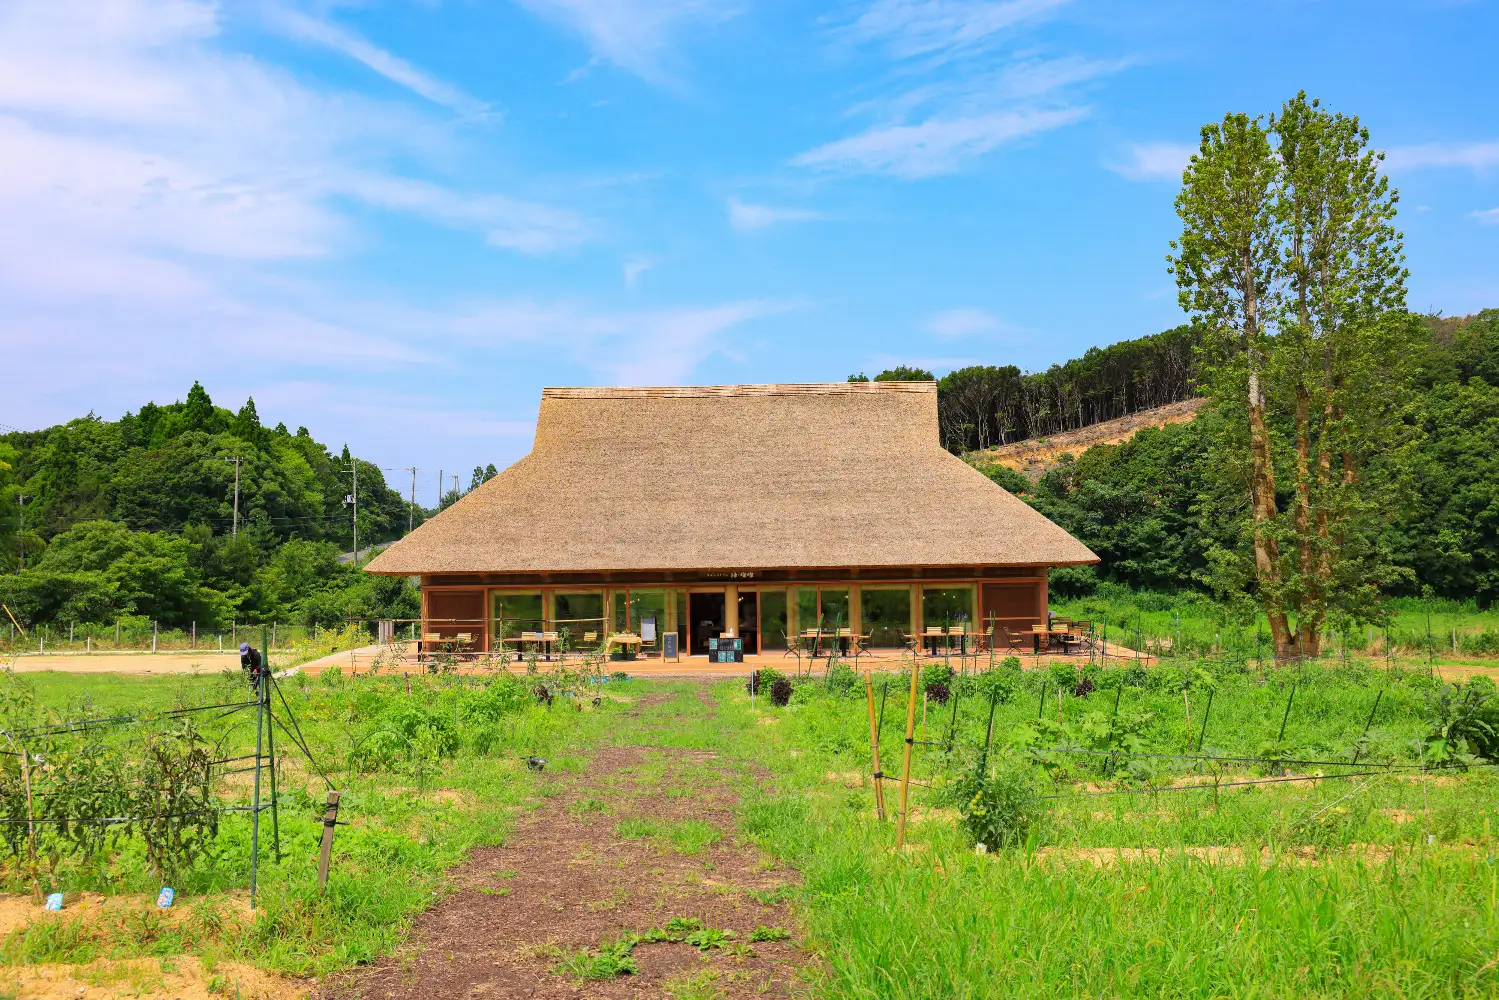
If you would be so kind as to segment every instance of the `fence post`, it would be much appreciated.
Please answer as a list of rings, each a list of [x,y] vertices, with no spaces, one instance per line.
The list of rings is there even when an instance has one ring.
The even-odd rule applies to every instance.
[[[331,851],[339,810],[340,790],[330,789],[327,793],[327,798],[323,820],[323,830],[320,848],[318,872],[318,885],[320,892],[325,892],[330,865]]]
[[[152,651],[153,653],[157,652],[158,638],[158,623],[153,620]]]
[[[908,814],[909,785],[911,760],[914,743],[915,712],[920,666],[919,662],[913,662],[909,692],[907,720],[900,789],[900,812],[898,822],[896,852],[903,850]]]
[[[885,813],[882,782],[883,776],[881,769],[878,744],[879,740],[873,694],[871,673],[867,668],[865,672],[866,686],[866,700],[870,731],[875,799],[878,822],[885,822]],[[752,680],[752,691],[755,685]]]
[[[195,650],[196,648],[196,621],[193,621],[191,626],[190,649]]]

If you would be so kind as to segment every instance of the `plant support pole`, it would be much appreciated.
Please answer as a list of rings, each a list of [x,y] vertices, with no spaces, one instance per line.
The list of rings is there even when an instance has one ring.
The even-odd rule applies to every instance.
[[[1208,701],[1204,710],[1202,722],[1197,745],[1197,750],[1200,754],[1203,744],[1206,730],[1212,706],[1215,689],[1210,688]]]
[[[900,789],[900,812],[898,821],[896,851],[903,851],[908,815],[908,803],[911,760],[914,742],[916,700],[920,667],[919,662],[913,662],[908,702],[907,722]]]
[[[264,689],[264,669],[259,676],[256,693],[257,704],[256,723],[256,762],[254,772],[252,807],[252,845],[250,899],[251,911],[255,909],[257,892],[259,844],[261,771],[263,762]]]
[[[1288,698],[1287,705],[1284,712],[1281,726],[1277,738],[1277,743],[1280,743],[1283,738],[1287,723],[1294,699],[1298,682],[1293,682]]]
[[[277,864],[281,863],[281,855],[279,839],[279,820],[276,753],[274,743],[274,724],[268,679],[270,672],[270,647],[266,644],[267,629],[263,624],[261,637],[262,645],[263,676],[262,685],[263,709],[267,719],[266,729],[269,766],[273,844]]]
[[[330,865],[331,851],[339,810],[340,790],[329,789],[323,819],[323,830],[320,848],[318,872],[318,884],[320,892],[325,892]]]
[[[1370,728],[1382,698],[1383,689],[1380,689],[1377,693],[1375,701],[1371,709],[1366,725],[1356,746],[1356,750],[1352,763],[1356,764],[1361,754],[1364,741]]]
[[[874,789],[877,818],[880,822],[884,822],[886,817],[884,804],[882,782],[883,777],[879,754],[879,735],[874,704],[871,673],[867,669],[865,673],[866,685],[866,698],[870,731]]]

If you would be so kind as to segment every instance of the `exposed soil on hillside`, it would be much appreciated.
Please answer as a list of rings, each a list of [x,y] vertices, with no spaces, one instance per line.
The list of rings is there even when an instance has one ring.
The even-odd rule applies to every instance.
[[[454,874],[454,893],[417,919],[409,949],[325,984],[320,995],[331,998],[532,997],[537,998],[715,996],[789,996],[802,956],[794,940],[750,942],[756,928],[792,929],[783,889],[795,873],[779,868],[734,835],[735,785],[746,777],[741,765],[708,752],[641,746],[605,748],[579,773],[559,777],[540,807],[519,821],[505,846],[475,850]],[[566,970],[569,959],[627,936],[670,927],[673,920],[709,930],[700,940],[635,944],[635,973],[586,979]],[[717,946],[701,944],[714,931],[732,931]],[[706,709],[713,707],[706,691],[699,692]]]
[[[1192,420],[1205,403],[1205,399],[1192,399],[1155,408],[1048,437],[1030,439],[966,454],[965,458],[976,465],[1003,465],[1021,472],[1035,481],[1059,461],[1064,454],[1078,455],[1096,445],[1124,443],[1142,428],[1163,426]]]

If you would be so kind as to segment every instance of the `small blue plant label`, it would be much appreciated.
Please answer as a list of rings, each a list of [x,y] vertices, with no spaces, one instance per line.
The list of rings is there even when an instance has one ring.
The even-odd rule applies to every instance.
[[[64,893],[59,892],[55,892],[48,895],[45,900],[44,909],[51,911],[60,911],[63,906]]]
[[[171,887],[163,887],[158,894],[156,905],[160,908],[170,908],[173,904],[175,893]]]

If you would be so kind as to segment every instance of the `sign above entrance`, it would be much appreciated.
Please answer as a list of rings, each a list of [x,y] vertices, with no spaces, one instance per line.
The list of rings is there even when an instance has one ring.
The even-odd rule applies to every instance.
[[[708,653],[709,661],[715,663],[744,663],[744,641],[742,637],[719,637],[708,639]]]
[[[706,572],[701,575],[706,579],[752,579],[756,576],[755,571],[734,571],[730,572]]]

